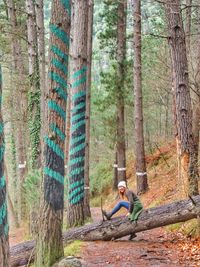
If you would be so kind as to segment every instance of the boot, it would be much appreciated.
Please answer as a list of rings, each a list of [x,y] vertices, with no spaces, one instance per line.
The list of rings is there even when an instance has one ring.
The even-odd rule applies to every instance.
[[[136,237],[138,236],[134,233],[133,233],[129,236],[129,240],[131,240]]]
[[[104,210],[102,210],[103,215],[105,216],[107,220],[110,220],[112,215],[111,213],[108,213]]]

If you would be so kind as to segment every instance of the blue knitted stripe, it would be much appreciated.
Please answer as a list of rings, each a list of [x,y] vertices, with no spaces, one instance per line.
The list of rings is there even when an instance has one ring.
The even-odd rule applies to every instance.
[[[61,49],[54,45],[51,46],[51,51],[63,60],[65,61],[63,62],[67,62],[68,60],[68,55],[65,54]]]
[[[72,116],[72,122],[73,122],[80,119],[84,117],[85,119],[85,112],[82,112],[78,114]]]
[[[56,133],[60,138],[63,142],[65,139],[65,133],[64,133],[57,127],[55,123],[51,123],[50,125],[50,129]]]
[[[67,94],[65,90],[64,91],[61,87],[58,87],[54,88],[54,89],[58,95],[66,101],[67,99]]]
[[[2,176],[0,179],[0,189],[1,189],[6,185],[6,181],[5,176]]]
[[[84,186],[85,185],[81,186],[75,189],[69,194],[69,198],[72,199],[75,195],[79,195],[77,194],[84,191]]]
[[[0,124],[0,136],[2,134],[4,129],[4,125],[2,121]]]
[[[5,145],[3,143],[2,146],[0,148],[0,161],[2,161],[4,155],[5,149]]]
[[[83,76],[82,78],[76,81],[72,84],[72,89],[76,88],[82,84],[86,82],[86,76]]]
[[[75,205],[76,204],[82,200],[83,200],[84,196],[84,192],[81,193],[74,198],[69,200],[71,204]]]
[[[82,102],[77,105],[73,107],[72,111],[73,113],[78,111],[80,109],[84,107],[85,107],[86,103],[85,105],[85,102]]]
[[[76,157],[78,158],[74,158],[69,161],[69,166],[79,163],[83,162],[84,161],[84,157]]]
[[[78,167],[80,168],[76,168],[70,171],[69,176],[70,177],[74,176],[75,175],[79,175],[84,169],[84,167]]]
[[[70,0],[61,0],[61,2],[64,7],[68,13],[70,16],[71,14],[71,9]]]
[[[71,146],[78,142],[82,140],[84,140],[85,143],[85,134],[82,135],[74,138],[70,141],[70,146]]]
[[[7,214],[7,206],[5,201],[2,206],[0,208],[0,225],[4,224],[3,223],[3,219],[4,220]]]
[[[84,119],[80,121],[71,126],[72,132],[76,131],[80,126],[85,125],[85,119]]]
[[[64,78],[62,78],[59,74],[52,71],[48,73],[49,77],[54,81],[59,84],[62,88],[67,88],[67,83]]]
[[[48,103],[48,107],[58,113],[63,120],[66,121],[66,112],[62,109],[60,105],[59,105],[53,100],[49,100]]]
[[[63,72],[64,75],[67,75],[68,71],[67,70],[67,66],[65,65],[59,60],[55,58],[54,57],[51,61],[52,66],[53,65],[58,69]]]
[[[83,74],[85,74],[85,73],[87,70],[87,66],[83,66],[83,68],[77,71],[72,75],[73,79],[74,79]]]
[[[64,176],[63,176],[59,173],[47,167],[44,168],[44,173],[50,177],[54,179],[59,182],[59,183],[64,184]]]
[[[64,159],[64,153],[62,149],[53,141],[46,136],[45,138],[44,136],[44,141],[57,155],[63,159]]]
[[[52,24],[49,25],[50,29],[50,30],[58,39],[62,40],[63,43],[67,45],[68,48],[69,46],[69,38],[65,31],[61,29],[58,25]]]
[[[86,91],[84,90],[82,91],[81,91],[73,95],[72,100],[75,101],[77,99],[82,97],[86,95]]]
[[[75,147],[70,149],[70,153],[68,154],[72,155],[83,149],[85,147],[85,143],[86,142],[82,143],[79,145]]]
[[[70,183],[69,190],[72,190],[78,186],[80,186],[84,185],[84,180],[79,180],[81,181],[77,181],[71,184]]]

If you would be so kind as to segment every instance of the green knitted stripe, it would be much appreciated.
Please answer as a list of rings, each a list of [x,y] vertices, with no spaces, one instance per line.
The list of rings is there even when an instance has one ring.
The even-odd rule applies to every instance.
[[[70,141],[70,144],[71,146],[80,141],[83,140],[85,141],[85,134],[82,135],[74,138]]]
[[[80,126],[85,125],[85,119],[82,120],[71,126],[72,132],[76,131]]]
[[[4,129],[4,125],[2,121],[0,124],[0,134],[2,134]]]
[[[81,91],[73,95],[72,100],[75,101],[77,99],[86,95],[86,91],[84,90],[82,91]]]
[[[58,113],[63,120],[66,121],[66,112],[59,106],[61,105],[59,105],[53,100],[49,100],[48,103],[48,107]]]
[[[84,102],[82,102],[80,103],[73,108],[72,111],[73,112],[78,112],[76,111],[82,108],[85,107],[86,103]]]
[[[6,181],[5,176],[2,176],[0,180],[0,189],[1,189],[6,185]]]
[[[2,161],[4,155],[5,149],[5,145],[3,144],[0,148],[0,161]]]
[[[86,142],[82,143],[79,145],[71,149],[70,148],[70,153],[68,154],[72,155],[83,149],[85,147],[85,143]]]
[[[61,87],[58,87],[54,88],[54,89],[58,95],[66,101],[67,99],[67,94],[65,90],[64,91]]]
[[[84,192],[81,193],[74,198],[70,200],[70,203],[74,205],[78,203],[79,201],[83,199],[84,195]]]
[[[75,189],[69,194],[69,195],[70,200],[72,198],[76,195],[79,195],[77,194],[84,191],[84,185]]]
[[[70,171],[69,176],[70,177],[74,176],[75,175],[79,175],[84,169],[84,167],[78,167],[80,168],[76,168]]]
[[[71,9],[70,0],[61,0],[61,2],[64,7],[70,16],[71,12]]]
[[[7,238],[9,230],[9,227],[8,222],[4,227],[4,234]]]
[[[67,69],[66,65],[65,65],[59,60],[55,58],[54,57],[51,61],[52,66],[53,65],[61,71],[62,71],[64,75],[67,75],[68,72]]]
[[[63,41],[63,43],[67,45],[68,48],[69,46],[69,38],[65,31],[63,30],[58,26],[54,24],[50,24],[49,27],[50,27],[50,31],[58,38]]]
[[[72,122],[73,122],[84,117],[85,119],[85,112],[83,112],[72,116]]]
[[[47,167],[44,168],[44,173],[50,177],[54,179],[59,182],[59,183],[64,184],[64,176],[63,176],[59,173]]]
[[[54,81],[59,84],[60,84],[61,87],[66,88],[67,88],[67,84],[64,78],[62,78],[59,74],[52,71],[48,73],[49,77]]]
[[[51,51],[63,60],[65,61],[63,62],[67,62],[68,60],[68,55],[65,54],[61,49],[54,45],[51,46]]]
[[[80,163],[84,161],[84,157],[76,157],[78,158],[74,158],[69,161],[69,166],[73,165],[74,164]]]
[[[82,84],[86,82],[86,76],[85,76],[80,79],[76,81],[72,84],[72,89],[76,88]]]
[[[51,123],[53,124],[50,124],[50,129],[56,133],[58,135],[63,142],[65,139],[65,133],[64,133],[57,127],[55,123]]]
[[[83,74],[85,74],[85,73],[87,70],[87,66],[83,66],[83,68],[77,71],[72,75],[73,79],[74,79]]]
[[[79,180],[81,181],[77,181],[71,184],[70,185],[69,189],[72,190],[74,189],[72,188],[77,188],[75,187],[84,185],[84,180]]]
[[[0,225],[4,224],[3,223],[4,218],[6,217],[7,211],[7,206],[5,201],[2,206],[0,208]]]
[[[44,136],[44,141],[57,155],[63,159],[64,159],[64,153],[62,149],[53,141],[46,136],[45,138]]]

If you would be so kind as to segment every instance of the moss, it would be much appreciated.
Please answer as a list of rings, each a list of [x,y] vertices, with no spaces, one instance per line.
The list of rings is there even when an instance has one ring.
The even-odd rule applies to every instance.
[[[66,247],[64,249],[64,256],[77,256],[80,252],[83,245],[83,242],[81,241],[77,240],[75,241]]]

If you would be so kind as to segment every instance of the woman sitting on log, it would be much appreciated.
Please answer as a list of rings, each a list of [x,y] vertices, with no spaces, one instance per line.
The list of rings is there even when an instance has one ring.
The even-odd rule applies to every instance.
[[[110,220],[112,216],[116,213],[123,207],[127,209],[129,211],[127,215],[131,221],[137,221],[138,218],[143,208],[142,204],[139,199],[137,195],[132,191],[127,188],[126,183],[125,181],[120,181],[118,184],[118,191],[120,200],[115,206],[110,213],[103,210],[102,209],[103,215],[108,219],[106,220]]]

